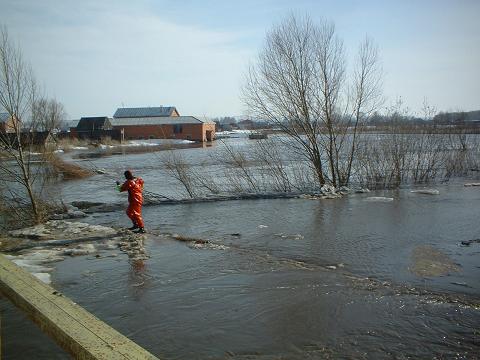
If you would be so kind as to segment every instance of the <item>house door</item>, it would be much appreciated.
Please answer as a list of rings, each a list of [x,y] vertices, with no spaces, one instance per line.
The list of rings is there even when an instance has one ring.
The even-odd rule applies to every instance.
[[[207,130],[206,133],[206,140],[209,141],[213,141],[213,131],[211,130]]]

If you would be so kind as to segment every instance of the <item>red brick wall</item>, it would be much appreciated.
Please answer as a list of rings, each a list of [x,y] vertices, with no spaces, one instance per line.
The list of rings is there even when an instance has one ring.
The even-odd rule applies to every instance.
[[[7,120],[2,122],[0,122],[0,132],[15,132],[15,124],[11,117]],[[17,123],[18,125],[18,120]]]
[[[173,125],[140,125],[118,126],[114,126],[114,129],[124,129],[125,133],[125,140],[132,139],[147,139],[151,138],[166,139],[185,139],[202,142],[206,141],[206,130],[213,130],[213,134],[215,131],[215,124],[182,124],[182,132],[175,134]]]

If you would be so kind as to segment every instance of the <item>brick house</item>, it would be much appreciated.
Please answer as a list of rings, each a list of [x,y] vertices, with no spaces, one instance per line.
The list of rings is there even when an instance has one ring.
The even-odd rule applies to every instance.
[[[115,140],[121,140],[121,134],[120,130],[113,129],[112,124],[109,118],[105,116],[101,117],[82,117],[79,121],[75,128],[71,129],[71,136],[76,138],[83,139],[101,140],[102,138],[106,138],[108,137]]]
[[[215,140],[215,123],[210,121],[204,121],[192,116],[180,116],[175,107],[164,107],[127,108],[118,108],[111,121],[114,129],[123,131],[125,140],[136,139],[182,139],[203,142]]]
[[[4,133],[15,132],[15,122],[11,116],[7,113],[0,113],[0,133]]]

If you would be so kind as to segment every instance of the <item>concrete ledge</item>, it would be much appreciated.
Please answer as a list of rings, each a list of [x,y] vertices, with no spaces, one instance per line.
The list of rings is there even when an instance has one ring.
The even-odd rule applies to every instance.
[[[16,306],[25,312],[39,327],[59,344],[67,352],[77,359],[158,359],[156,357],[94,316],[90,313],[51,287],[39,281],[27,272],[11,262],[0,254],[0,292],[5,296]]]

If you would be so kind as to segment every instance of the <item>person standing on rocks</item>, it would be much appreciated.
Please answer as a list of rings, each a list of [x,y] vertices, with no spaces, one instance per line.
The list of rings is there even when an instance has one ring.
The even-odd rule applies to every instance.
[[[144,222],[142,216],[142,212],[143,196],[142,194],[144,183],[143,179],[134,177],[131,171],[127,169],[124,173],[126,180],[121,186],[119,181],[116,182],[118,190],[122,192],[128,191],[128,197],[129,205],[126,211],[127,216],[132,220],[133,226],[128,230],[137,230],[136,233],[145,233]]]

